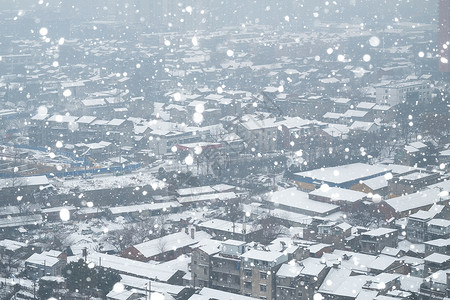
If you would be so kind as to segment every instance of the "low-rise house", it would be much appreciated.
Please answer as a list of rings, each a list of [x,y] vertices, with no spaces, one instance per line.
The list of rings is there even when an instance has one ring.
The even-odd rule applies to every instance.
[[[191,275],[192,286],[197,287],[211,287],[212,278],[212,256],[220,252],[221,246],[221,242],[213,240],[206,240],[208,241],[202,244],[197,247],[193,248],[191,258]]]
[[[309,193],[309,198],[313,200],[339,205],[343,211],[353,212],[358,210],[362,208],[362,202],[368,199],[367,194],[358,191],[340,188],[338,187],[332,187],[324,189],[317,189]]]
[[[368,231],[361,234],[360,244],[361,252],[365,253],[376,254],[381,252],[386,246],[391,247],[397,247],[398,243],[398,233],[396,229],[384,228],[379,228],[377,229]]]
[[[40,254],[35,253],[25,260],[25,268],[28,278],[35,280],[44,276],[57,276],[62,275],[62,271],[66,264],[66,256],[60,254],[56,256],[54,252],[44,252]]]
[[[448,255],[450,255],[450,238],[445,239],[439,238],[440,239],[430,240],[425,242],[425,255],[428,255],[434,253],[438,253]]]
[[[423,189],[428,186],[429,186],[438,182],[440,178],[440,174],[436,172],[432,172],[421,170],[411,170],[411,171],[393,176],[393,178],[389,180],[389,193],[392,195],[399,195],[410,194],[418,191]]]
[[[326,184],[330,187],[337,187],[351,189],[354,185],[358,184],[362,181],[381,176],[390,172],[390,168],[387,166],[378,166],[359,163],[351,164],[333,167],[316,169],[308,171],[293,174],[293,179],[302,190],[311,191],[319,188],[322,184]]]
[[[278,300],[303,299],[301,300],[313,299],[315,292],[322,283],[324,278],[330,268],[320,260],[313,258],[307,258],[300,261],[291,261],[282,265],[276,273],[276,297]]]
[[[191,228],[191,233],[180,232],[168,235],[132,246],[122,251],[121,256],[130,259],[147,262],[151,260],[162,261],[168,261],[176,258],[182,254],[191,252],[191,247],[196,244],[201,240],[205,238],[211,238],[206,232],[195,232],[195,228]]]
[[[425,267],[424,271],[426,276],[431,274],[440,270],[449,269],[450,267],[450,256],[448,255],[437,253],[432,253],[424,258]]]

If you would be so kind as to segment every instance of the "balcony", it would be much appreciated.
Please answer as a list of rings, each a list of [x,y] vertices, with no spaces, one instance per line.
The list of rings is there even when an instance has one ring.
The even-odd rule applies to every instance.
[[[212,282],[212,286],[213,288],[216,287],[223,290],[227,290],[239,292],[240,290],[240,283],[232,282],[234,281],[229,281],[213,279]]]
[[[232,275],[236,275],[240,276],[240,270],[236,268],[238,267],[235,265],[236,266],[226,265],[213,265],[212,267],[212,271],[215,272],[220,273],[224,273]]]

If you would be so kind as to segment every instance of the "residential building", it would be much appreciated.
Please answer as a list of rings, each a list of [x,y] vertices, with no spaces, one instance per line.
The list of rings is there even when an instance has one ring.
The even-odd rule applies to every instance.
[[[290,300],[292,299],[305,300],[313,299],[315,293],[322,283],[329,269],[329,267],[319,259],[311,258],[307,258],[300,261],[293,261],[283,264],[277,272],[276,275],[276,300]]]
[[[241,255],[241,294],[257,298],[271,300],[276,299],[276,273],[283,263],[287,261],[287,255],[282,252],[274,252],[255,249],[252,249]]]
[[[220,251],[211,257],[211,286],[216,289],[235,293],[239,293],[241,290],[241,256],[246,250],[246,243],[241,241],[233,240],[227,240],[221,243]]]
[[[421,103],[427,103],[431,101],[431,89],[429,81],[419,80],[414,81],[401,81],[379,86],[376,89],[376,100],[377,104],[391,105],[391,106],[406,102],[410,96],[417,93],[417,100]]]
[[[398,241],[398,233],[396,229],[384,228],[380,228],[368,231],[361,234],[360,245],[362,253],[366,253],[375,254],[380,253],[386,247],[397,247]]]

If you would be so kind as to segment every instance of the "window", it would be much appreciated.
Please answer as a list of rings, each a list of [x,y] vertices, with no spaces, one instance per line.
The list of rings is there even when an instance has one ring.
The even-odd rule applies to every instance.
[[[260,291],[262,292],[266,292],[267,290],[267,286],[264,284],[260,284]]]
[[[260,272],[260,279],[267,279],[267,273],[265,272]]]
[[[252,287],[252,286],[251,282],[244,282],[244,288],[247,289],[251,289]]]
[[[252,275],[252,270],[250,269],[245,269],[244,271],[244,275],[247,277],[251,277]]]

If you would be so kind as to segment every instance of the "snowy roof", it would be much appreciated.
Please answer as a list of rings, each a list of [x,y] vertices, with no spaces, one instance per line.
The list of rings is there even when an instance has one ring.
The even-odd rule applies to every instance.
[[[297,208],[303,211],[308,211],[312,213],[316,213],[323,214],[329,213],[338,209],[339,207],[335,205],[316,201],[309,199],[308,194],[299,190],[295,187],[273,192],[266,201],[274,203],[275,206],[280,205]]]
[[[27,258],[25,262],[28,263],[38,265],[53,266],[59,262],[59,259],[54,257],[49,256],[42,254],[35,253],[28,258]]]
[[[368,268],[375,270],[379,270],[383,271],[390,267],[393,263],[397,261],[396,257],[384,255],[379,255],[372,263],[368,265]]]
[[[210,229],[219,231],[232,233],[233,232],[238,233],[242,233],[244,228],[243,223],[234,222],[218,219],[215,219],[207,221],[197,224],[201,228]],[[258,229],[253,226],[248,225],[245,232],[249,233],[257,230]]]
[[[202,186],[198,187],[194,187],[178,189],[175,191],[181,196],[196,195],[209,193],[213,193],[216,191],[210,186]]]
[[[399,255],[401,250],[396,248],[390,247],[386,247],[388,246],[384,247],[382,251],[381,250],[381,254],[391,256],[397,256]]]
[[[354,121],[349,128],[353,130],[357,130],[368,131],[373,127],[371,126],[378,126],[373,122],[368,122],[358,121]]]
[[[426,244],[431,246],[442,247],[449,246],[450,244],[450,238],[446,239],[439,238],[439,239],[432,240],[424,242]]]
[[[112,126],[119,126],[123,124],[126,120],[124,119],[113,119],[109,121],[107,125]]]
[[[439,198],[440,190],[438,189],[428,189],[411,194],[393,198],[384,201],[390,206],[397,212],[406,212],[415,209],[432,205],[440,201],[440,196]]]
[[[223,201],[227,200],[236,199],[239,197],[236,193],[232,192],[226,192],[222,193],[213,193],[197,195],[188,196],[182,197],[178,197],[177,200],[179,203],[184,204],[197,202],[212,201],[216,200]]]
[[[370,179],[364,180],[361,182],[371,189],[375,191],[376,190],[388,187],[388,182],[385,176],[383,175],[381,176],[375,177]]]
[[[358,109],[372,109],[376,104],[377,103],[367,102],[361,102],[355,107]]]
[[[46,120],[49,121],[61,123],[71,123],[75,122],[78,118],[77,116],[63,115],[53,115]]]
[[[385,228],[378,228],[373,230],[372,230],[362,233],[363,236],[369,236],[373,237],[382,236],[396,232],[397,232],[397,229]]]
[[[423,220],[431,220],[437,213],[438,212],[430,211],[419,210],[419,211],[415,213],[410,215],[409,218],[411,218]]]
[[[23,226],[38,225],[42,223],[42,216],[40,214],[36,215],[14,216],[13,216],[9,218],[0,218],[0,228],[16,227]]]
[[[368,111],[363,111],[348,109],[342,116],[346,118],[361,117],[362,117],[366,116],[367,112]]]
[[[132,246],[140,252],[143,256],[148,258],[168,251],[175,250],[188,246],[196,244],[199,240],[210,237],[207,233],[200,231],[195,233],[193,240],[190,235],[183,232],[176,233],[167,235],[163,237],[155,239],[139,244]]]
[[[430,225],[441,227],[449,227],[450,225],[450,220],[444,219],[435,218],[427,222],[428,226],[432,226]]]
[[[170,201],[172,202],[154,203],[143,204],[133,205],[124,206],[112,207],[108,208],[111,214],[115,215],[120,214],[138,212],[146,211],[163,210],[171,208],[179,207],[181,206],[178,202],[174,201]]]
[[[363,178],[379,175],[389,172],[387,167],[382,167],[374,165],[370,165],[362,163],[355,163],[351,164],[333,167],[323,168],[297,173],[294,174],[306,178],[311,178],[323,181],[337,184],[341,184],[346,182],[353,181]]]
[[[287,256],[286,254],[282,252],[270,251],[265,251],[256,249],[252,249],[242,254],[241,256],[244,260],[249,259],[268,262],[273,262],[277,264],[287,261]]]
[[[223,291],[215,289],[205,287],[195,294],[194,294],[187,300],[255,300],[255,298],[247,296],[237,294]]]
[[[319,188],[309,193],[311,195],[322,197],[329,198],[334,201],[342,201],[355,202],[361,200],[362,200],[367,197],[367,194],[357,191],[335,187],[329,187],[331,188],[323,189]]]
[[[151,290],[162,293],[167,293],[171,295],[177,295],[181,293],[186,287],[182,286],[174,285],[156,281],[151,281],[150,284]],[[129,287],[138,289],[143,290],[148,289],[149,284],[149,280],[128,275],[121,274],[121,282],[125,287]]]
[[[73,211],[77,209],[75,208],[77,207],[69,205],[71,206],[61,206],[57,207],[45,208],[41,210],[41,213],[45,214],[58,213],[63,209],[68,209],[66,210]]]
[[[448,255],[443,254],[439,253],[433,253],[424,258],[424,261],[438,264],[442,264],[448,262],[450,262],[450,256]]]
[[[6,239],[0,241],[0,248],[11,251],[16,251],[22,248],[27,247],[27,244],[22,242]]]
[[[125,273],[129,275],[134,275],[140,277],[166,282],[174,276],[178,271],[164,266],[156,265],[111,255],[94,252],[88,254],[87,259],[96,265],[100,265],[106,268],[110,268],[116,270],[120,273]],[[73,261],[77,261],[80,257],[73,256],[68,258],[68,262]]]
[[[18,214],[20,213],[20,210],[18,206],[3,206],[1,210],[0,211],[0,216],[4,216]]]
[[[320,263],[322,262],[318,259],[311,258],[307,258],[298,262],[292,261],[288,263],[283,264],[277,272],[276,275],[282,277],[294,278],[301,275],[310,276],[317,276],[327,267],[326,264]]]
[[[91,116],[83,116],[76,120],[77,123],[84,124],[89,124],[93,122],[96,118],[97,117]]]

